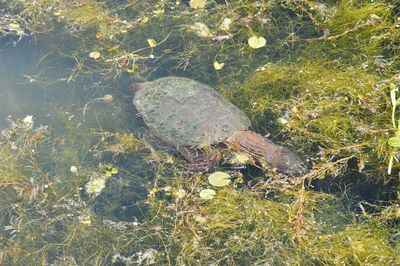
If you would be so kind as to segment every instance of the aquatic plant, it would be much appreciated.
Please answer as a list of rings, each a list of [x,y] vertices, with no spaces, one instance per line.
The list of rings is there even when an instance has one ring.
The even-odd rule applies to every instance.
[[[10,127],[3,129],[0,138],[0,212],[0,265],[142,265],[146,264],[169,265],[251,265],[256,264],[347,265],[399,265],[399,191],[397,154],[398,134],[397,82],[399,63],[398,1],[363,1],[347,0],[322,2],[281,0],[259,1],[242,0],[228,1],[106,1],[3,0],[0,4],[0,35],[15,44],[33,37],[42,50],[36,75],[29,75],[29,82],[48,88],[55,84],[69,84],[71,90],[85,90],[85,97],[71,110],[54,106],[48,119],[50,127],[38,127],[32,115],[10,123]],[[132,113],[123,113],[132,106],[126,89],[129,83],[171,74],[190,77],[213,85],[251,117],[253,129],[297,151],[307,162],[311,172],[299,179],[279,179],[251,166],[248,158],[240,154],[233,159],[250,165],[237,170],[224,165],[216,171],[230,173],[231,179],[219,178],[208,180],[210,173],[190,173],[183,171],[175,156],[158,151],[140,139],[141,123],[126,127],[118,126],[134,119]],[[92,105],[83,124],[82,112],[88,108],[90,101],[111,101],[109,95],[113,95],[112,105]]]

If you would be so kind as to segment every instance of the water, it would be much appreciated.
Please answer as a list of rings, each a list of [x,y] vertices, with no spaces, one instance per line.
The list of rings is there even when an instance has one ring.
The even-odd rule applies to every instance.
[[[95,85],[84,79],[72,82],[66,82],[68,77],[66,72],[69,62],[58,62],[56,66],[46,66],[37,62],[43,57],[44,52],[34,44],[28,41],[15,46],[3,42],[0,54],[0,95],[0,113],[1,121],[0,125],[4,128],[10,126],[10,121],[14,122],[33,116],[33,127],[37,128],[46,125],[48,141],[40,149],[37,154],[37,159],[44,170],[50,173],[48,180],[40,180],[40,176],[36,181],[45,186],[44,182],[60,182],[58,174],[69,174],[69,166],[75,166],[82,167],[89,164],[93,168],[100,162],[113,164],[114,160],[109,156],[105,156],[100,159],[95,156],[93,148],[108,133],[108,137],[117,132],[134,132],[138,133],[143,126],[132,107],[131,102],[131,95],[106,86],[102,88],[90,88]],[[136,192],[121,192],[121,186],[116,183],[129,182],[122,179],[115,183],[109,182],[108,186],[115,193],[125,193],[124,199],[117,198],[112,200],[106,196],[102,199],[98,197],[92,207],[99,212],[104,212],[120,219],[132,219],[139,214],[137,208],[132,207],[133,203],[142,198],[144,194],[143,187],[140,183],[136,184]],[[113,102],[108,104],[101,100],[93,100],[97,98],[101,98],[106,94],[113,94]],[[49,156],[45,151],[55,153],[61,153],[65,156],[62,160]],[[116,206],[104,211],[102,200]],[[131,161],[127,160],[129,167],[123,171],[131,171],[135,170]],[[57,141],[65,142],[64,147],[55,147]],[[120,162],[120,167],[125,164]],[[59,74],[63,75],[61,80]],[[68,182],[64,184],[69,187]]]
[[[106,5],[84,1],[73,2],[54,1],[51,8],[34,8],[40,1],[18,1],[23,12],[4,0],[0,5],[0,33],[18,33],[21,26],[29,33],[14,45],[18,37],[2,36],[0,43],[0,265],[304,265],[399,265],[398,202],[398,180],[384,175],[387,166],[383,160],[391,150],[385,143],[394,130],[390,128],[390,99],[385,89],[396,68],[396,58],[381,59],[381,55],[395,50],[396,40],[394,32],[375,38],[378,33],[395,29],[384,17],[386,4],[365,3],[366,7],[343,0],[345,8],[335,1],[316,5],[305,3],[300,6],[292,1],[208,1],[205,8],[195,8],[204,1],[108,1]],[[212,86],[244,111],[252,119],[252,129],[269,137],[301,155],[310,170],[312,181],[279,175],[252,162],[236,166],[227,153],[219,166],[208,173],[188,171],[188,163],[174,150],[147,136],[149,131],[132,105],[131,83],[170,75],[189,77]],[[215,187],[207,180],[213,170],[229,174],[231,181],[226,187]],[[254,35],[266,39],[254,47],[247,40]],[[393,46],[378,49],[387,43],[374,44],[380,38]],[[200,197],[206,188],[211,195],[210,200]],[[389,65],[376,66],[376,57]],[[30,35],[30,29],[48,33]],[[98,52],[101,58],[91,58],[91,52]]]

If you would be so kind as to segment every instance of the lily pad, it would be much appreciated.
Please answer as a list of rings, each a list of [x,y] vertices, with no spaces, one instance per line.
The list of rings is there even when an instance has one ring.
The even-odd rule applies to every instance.
[[[94,51],[90,53],[89,56],[91,58],[96,59],[100,58],[101,54],[99,52],[95,51]]]
[[[192,7],[194,9],[204,8],[206,4],[206,1],[204,0],[191,0],[189,4],[191,8]]]
[[[199,194],[200,198],[204,199],[205,200],[210,200],[214,198],[216,194],[216,192],[212,189],[204,189],[202,190],[201,190]]]
[[[195,34],[201,37],[211,37],[211,32],[207,25],[204,25],[206,24],[199,22],[197,22],[195,23],[189,27]]]
[[[219,172],[215,172],[208,177],[209,183],[214,186],[218,187],[222,187],[227,185],[231,182],[230,177],[230,175],[224,172],[217,171]]]
[[[394,136],[396,137],[392,137],[388,140],[388,144],[392,147],[396,148],[400,148],[400,137],[398,136]]]
[[[251,48],[256,49],[263,47],[266,45],[266,39],[262,37],[253,36],[248,39],[248,43]]]
[[[231,26],[232,20],[229,18],[224,18],[219,28],[220,30],[227,31],[230,29],[230,24]]]
[[[216,70],[220,70],[224,67],[224,63],[220,63],[216,61],[214,63],[214,69]]]
[[[175,196],[179,198],[184,198],[186,195],[187,194],[185,190],[183,189],[179,189],[173,194],[177,195]]]

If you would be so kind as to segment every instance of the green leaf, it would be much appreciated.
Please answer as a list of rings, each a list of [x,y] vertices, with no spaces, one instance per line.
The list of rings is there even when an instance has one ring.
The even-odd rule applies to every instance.
[[[400,148],[400,136],[395,136],[397,137],[392,137],[388,140],[388,144],[392,147],[396,148]]]
[[[209,176],[208,179],[211,185],[218,187],[222,187],[227,185],[231,182],[230,177],[230,175],[224,172],[215,172]]]
[[[205,200],[210,200],[214,198],[216,194],[216,192],[212,189],[204,189],[202,190],[201,190],[199,194],[200,198],[204,199]]]
[[[105,174],[106,177],[111,177],[112,175],[110,171],[106,171]]]

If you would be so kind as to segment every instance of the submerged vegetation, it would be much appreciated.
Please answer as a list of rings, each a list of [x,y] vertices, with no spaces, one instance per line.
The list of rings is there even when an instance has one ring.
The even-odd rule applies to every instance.
[[[19,119],[8,118],[8,124],[0,129],[0,265],[312,265],[399,265],[400,237],[399,139],[400,33],[400,2],[380,0],[298,1],[285,0],[179,1],[127,1],[0,0],[0,41],[3,48],[18,47],[31,41],[40,48],[35,73],[28,76],[29,82],[47,89],[55,85],[68,89],[83,87],[84,103],[79,99],[73,107],[52,105],[47,125],[42,127],[31,114]],[[180,159],[169,151],[152,147],[143,135],[146,130],[134,112],[125,111],[132,108],[127,84],[168,75],[185,76],[213,85],[252,119],[252,129],[297,152],[304,160],[310,170],[303,177],[278,178],[252,166],[236,167],[223,163],[215,173],[189,173]]]

